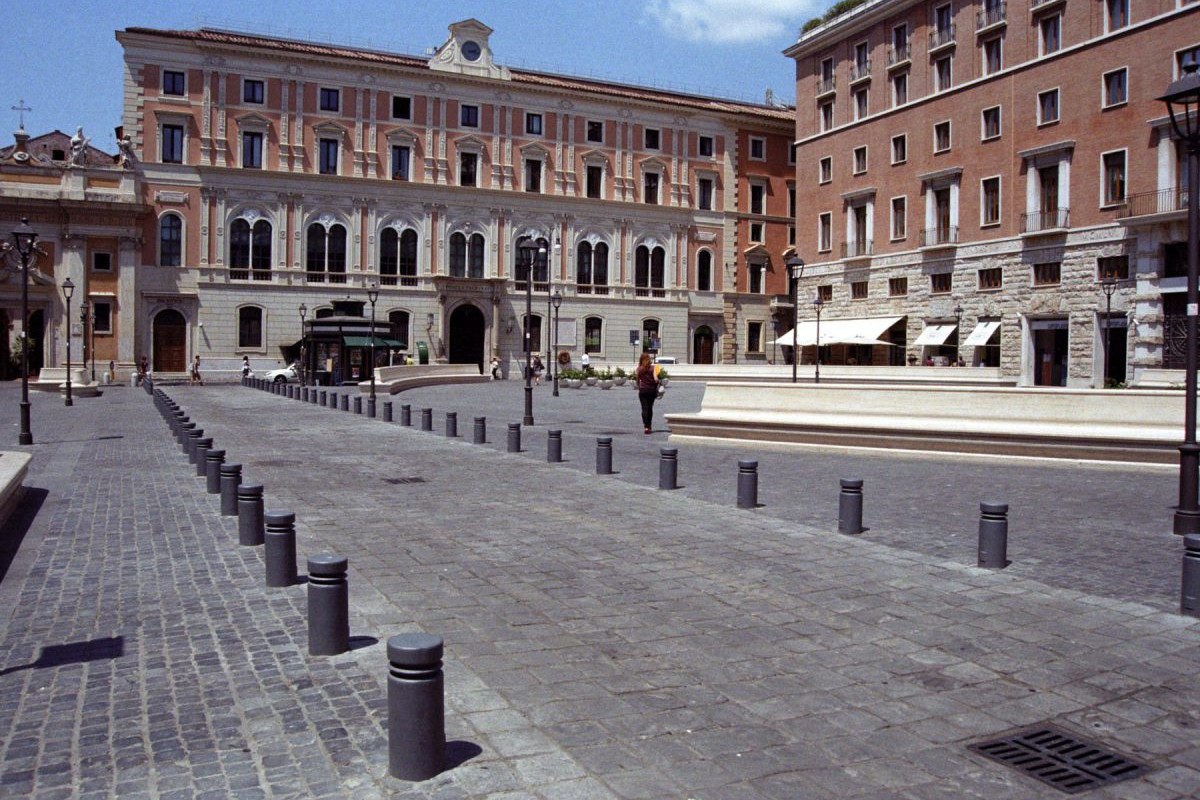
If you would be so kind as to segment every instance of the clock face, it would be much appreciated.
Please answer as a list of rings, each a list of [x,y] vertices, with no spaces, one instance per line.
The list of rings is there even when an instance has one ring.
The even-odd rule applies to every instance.
[[[479,43],[472,41],[466,41],[462,46],[461,51],[464,57],[471,62],[479,60],[481,53],[481,49]]]

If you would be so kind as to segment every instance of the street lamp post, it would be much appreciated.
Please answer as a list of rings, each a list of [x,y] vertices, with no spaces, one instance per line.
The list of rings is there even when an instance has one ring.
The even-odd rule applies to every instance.
[[[532,375],[531,363],[532,353],[531,325],[532,307],[532,292],[534,265],[539,249],[536,245],[527,242],[520,247],[520,252],[527,265],[526,284],[526,311],[524,323],[524,340],[526,360],[525,379],[525,401],[523,425],[530,426],[534,425]]]
[[[373,281],[368,287],[368,297],[371,304],[371,328],[370,351],[370,387],[369,404],[372,417],[376,402],[375,363],[375,335],[376,305],[379,295],[378,284]]]
[[[307,386],[308,369],[307,368],[307,359],[306,334],[305,321],[308,309],[306,303],[302,303],[298,308],[299,317],[300,315],[302,336],[301,343],[301,360],[299,380],[301,386]]]
[[[1102,388],[1108,388],[1109,378],[1109,366],[1111,339],[1111,307],[1112,297],[1118,286],[1116,278],[1111,274],[1106,274],[1100,282],[1101,288],[1106,298],[1105,328],[1104,343]]]
[[[81,363],[81,369],[85,371],[85,380],[88,357],[90,350],[88,342],[88,322],[89,318],[90,304],[88,300],[85,299],[81,301],[80,318],[82,328],[81,333],[82,344]]]
[[[28,373],[29,325],[28,296],[29,266],[34,254],[34,247],[38,234],[29,226],[27,218],[22,218],[21,222],[11,234],[13,242],[21,263],[22,273],[21,299],[22,317],[22,345],[21,368],[22,391],[20,405],[20,420],[19,445],[33,445],[30,421],[30,405],[28,393]]]
[[[97,318],[96,315],[95,305],[93,303],[91,312],[90,341],[89,345],[90,361],[91,381],[94,385],[96,383],[95,360],[95,330]]]
[[[820,384],[820,366],[821,362],[820,345],[820,322],[822,309],[824,301],[819,293],[812,302],[816,312],[817,317],[816,324],[816,341],[815,374],[814,383]]]
[[[1198,482],[1200,478],[1200,447],[1196,440],[1197,402],[1197,343],[1198,331],[1197,316],[1200,312],[1200,74],[1194,61],[1185,66],[1181,77],[1169,85],[1166,95],[1160,98],[1168,107],[1171,125],[1176,137],[1184,143],[1187,151],[1188,205],[1187,211],[1188,229],[1186,305],[1185,428],[1184,442],[1180,445],[1180,472],[1179,503],[1174,518],[1174,533],[1180,535],[1200,533],[1200,510],[1197,506]]]
[[[70,329],[71,321],[71,301],[75,287],[68,276],[61,286],[65,298],[66,308],[65,320],[66,324],[66,389],[65,406],[73,406],[71,368],[71,333]]]
[[[789,282],[789,292],[794,311],[792,346],[792,382],[797,383],[797,368],[799,357],[798,344],[798,326],[799,320],[798,297],[798,282],[803,273],[805,262],[797,256],[793,256],[786,260]]]
[[[955,367],[961,362],[961,344],[962,340],[961,333],[961,321],[964,310],[960,304],[956,304],[954,311],[956,323],[955,328],[956,343],[955,346]]]
[[[554,352],[554,361],[557,361],[557,350],[558,342],[557,338],[559,317],[559,311],[562,301],[562,295],[560,291],[556,290],[553,294],[552,299],[552,304],[554,312],[554,342],[553,346]],[[553,374],[553,396],[559,397],[559,379],[557,369]]]

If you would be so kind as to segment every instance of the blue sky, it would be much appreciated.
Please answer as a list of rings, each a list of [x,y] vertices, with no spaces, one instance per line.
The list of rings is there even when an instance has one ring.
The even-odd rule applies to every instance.
[[[417,54],[444,42],[449,23],[473,17],[495,29],[491,43],[498,62],[510,66],[600,78],[760,102],[769,87],[781,101],[794,102],[793,63],[780,52],[794,42],[800,25],[823,11],[832,0],[610,0],[600,3],[495,0],[487,2],[348,1],[209,0],[202,4],[112,0],[102,3],[48,1],[7,3],[5,11],[4,69],[0,70],[0,106],[6,124],[0,130],[0,145],[11,144],[11,134],[18,126],[18,113],[9,109],[24,98],[26,130],[35,135],[57,128],[70,133],[80,124],[96,146],[114,153],[113,127],[121,122],[122,55],[113,31],[134,26],[173,28],[219,27]]]

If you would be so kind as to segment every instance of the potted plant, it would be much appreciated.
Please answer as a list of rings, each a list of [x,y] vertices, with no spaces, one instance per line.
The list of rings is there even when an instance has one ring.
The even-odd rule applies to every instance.
[[[577,388],[580,383],[579,378],[582,374],[581,371],[573,368],[568,367],[560,370],[558,374],[560,383],[570,388]]]
[[[611,389],[613,385],[613,381],[612,378],[613,374],[611,370],[607,368],[604,368],[597,373],[598,383],[601,389]]]
[[[623,386],[627,379],[627,373],[619,366],[614,369],[612,374],[615,385],[619,386]]]
[[[587,371],[585,379],[586,383],[590,386],[595,386],[598,381],[597,373],[589,367]]]

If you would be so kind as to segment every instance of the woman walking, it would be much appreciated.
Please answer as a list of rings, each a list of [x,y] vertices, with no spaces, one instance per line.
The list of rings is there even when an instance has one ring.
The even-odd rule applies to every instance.
[[[192,384],[199,383],[202,387],[204,384],[200,372],[200,358],[198,354],[194,358],[191,369],[190,382]]]
[[[643,353],[640,358],[636,372],[637,388],[645,434],[650,434],[652,430],[653,408],[659,389],[659,381],[656,375],[655,368],[649,353]]]

